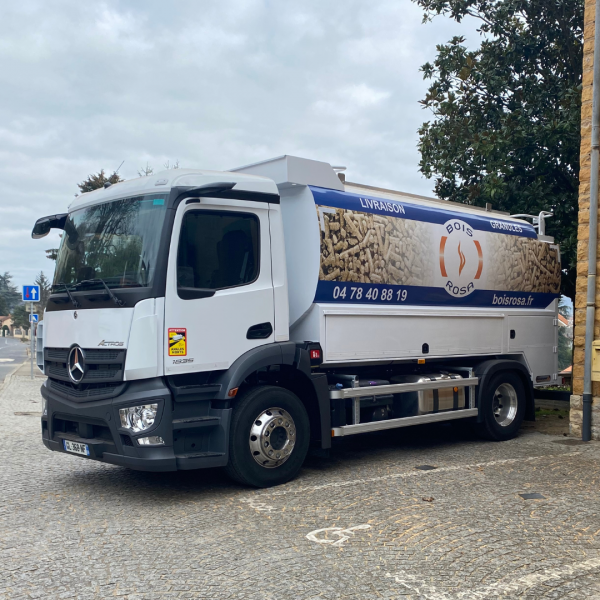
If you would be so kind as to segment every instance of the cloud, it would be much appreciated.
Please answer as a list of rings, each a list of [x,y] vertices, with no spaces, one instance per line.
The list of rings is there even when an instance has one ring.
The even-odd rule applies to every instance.
[[[225,169],[288,153],[348,166],[348,179],[428,195],[433,185],[418,173],[417,128],[429,116],[417,105],[427,89],[418,67],[435,56],[435,45],[463,32],[475,39],[473,26],[440,19],[423,26],[421,10],[409,0],[382,0],[374,5],[363,0],[303,0],[293,3],[258,0],[199,1],[113,0],[99,2],[23,0],[3,7],[3,34],[0,40],[0,187],[0,272],[10,270],[19,284],[29,283],[40,269],[50,275],[53,267],[43,251],[57,243],[57,236],[32,241],[28,233],[38,217],[64,211],[77,191],[76,183],[101,169],[113,170],[124,160],[121,175],[131,179],[146,162],[158,169],[168,160],[190,168]]]

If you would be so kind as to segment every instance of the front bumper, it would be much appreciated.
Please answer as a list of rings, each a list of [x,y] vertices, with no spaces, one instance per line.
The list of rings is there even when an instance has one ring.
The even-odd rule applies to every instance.
[[[89,459],[146,471],[171,471],[225,466],[228,459],[228,439],[231,408],[212,408],[210,400],[191,402],[175,402],[169,389],[162,378],[129,382],[121,394],[113,398],[89,402],[76,402],[52,391],[47,380],[40,390],[47,403],[47,415],[42,416],[42,438],[45,446],[52,451],[65,452],[63,440],[87,444],[90,452]],[[143,432],[134,434],[120,425],[119,408],[150,403],[159,403],[157,418],[153,427]],[[156,446],[139,446],[136,439],[149,436],[161,436],[166,445]]]

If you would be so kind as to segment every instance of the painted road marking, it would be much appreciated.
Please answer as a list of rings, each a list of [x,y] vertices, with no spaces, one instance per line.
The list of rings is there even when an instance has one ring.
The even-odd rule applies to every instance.
[[[239,501],[247,504],[256,511],[261,512],[269,513],[275,509],[274,507],[261,502],[253,498],[248,499],[242,499]]]
[[[10,362],[14,362],[14,359],[10,358],[0,358],[0,363]]]
[[[386,577],[393,577],[398,584],[405,588],[418,594],[427,600],[460,600],[467,599],[484,600],[488,598],[509,597],[516,597],[528,592],[532,587],[544,584],[553,581],[553,589],[558,584],[600,569],[600,556],[583,562],[550,569],[544,569],[507,582],[501,581],[477,588],[452,594],[440,591],[409,573],[400,573],[394,576],[387,572]]]
[[[333,546],[339,547],[340,546],[353,536],[355,531],[368,529],[372,527],[366,523],[349,528],[333,527],[324,528],[315,530],[306,535],[306,538],[311,541],[320,544],[330,544]],[[337,540],[319,537],[316,536],[323,533],[331,533],[331,534],[339,537],[339,539]]]
[[[337,482],[278,491],[274,492],[266,491],[259,495],[278,496],[290,494],[305,493],[318,491],[326,489],[368,484],[381,481],[412,477],[434,477],[441,473],[477,468],[519,463],[521,462],[526,463],[541,459],[556,458],[566,458],[581,455],[581,451],[550,455],[545,455],[507,459],[463,465],[445,467],[441,467],[430,471],[418,471],[414,470],[370,478],[348,480]]]

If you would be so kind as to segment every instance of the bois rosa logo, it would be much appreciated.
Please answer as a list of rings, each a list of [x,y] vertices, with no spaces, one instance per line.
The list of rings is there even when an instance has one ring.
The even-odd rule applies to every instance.
[[[443,226],[444,231],[441,237],[439,253],[440,274],[443,280],[444,289],[451,295],[455,297],[463,297],[468,295],[476,289],[483,272],[483,253],[480,241],[476,239],[476,235],[473,229],[466,222],[454,219],[446,222]]]

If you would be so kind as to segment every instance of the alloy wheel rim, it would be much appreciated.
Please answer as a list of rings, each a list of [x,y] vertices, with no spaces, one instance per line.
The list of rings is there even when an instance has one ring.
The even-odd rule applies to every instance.
[[[289,413],[280,407],[272,407],[262,412],[255,418],[250,431],[249,440],[250,451],[255,461],[264,468],[275,468],[280,466],[288,460],[294,449],[296,441],[296,427],[294,421]]]
[[[510,383],[503,383],[495,390],[492,404],[492,408],[495,420],[500,426],[505,427],[510,425],[515,420],[517,412],[518,402],[517,394],[515,389]]]

